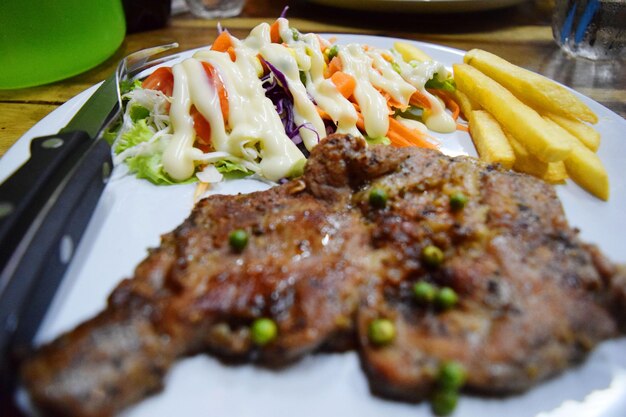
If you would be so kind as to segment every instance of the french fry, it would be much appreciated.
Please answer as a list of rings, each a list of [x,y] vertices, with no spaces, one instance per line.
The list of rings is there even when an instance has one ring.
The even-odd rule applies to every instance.
[[[588,148],[593,152],[597,151],[600,144],[600,134],[592,127],[580,121],[569,119],[559,115],[549,113],[544,116],[546,116],[554,122],[555,122],[571,134],[577,138]]]
[[[561,183],[567,179],[568,175],[564,164],[562,161],[547,163],[540,160],[535,156],[530,153],[522,146],[520,142],[513,137],[508,132],[504,132],[515,154],[515,162],[512,168],[516,171],[529,174],[550,183]]]
[[[474,48],[465,54],[464,62],[476,68],[508,89],[521,100],[535,108],[542,109],[544,113],[552,113],[573,119],[577,119],[592,123],[598,123],[598,117],[590,108],[567,89],[555,82],[543,76],[517,66],[491,53]]]
[[[546,118],[553,128],[569,139],[572,146],[572,152],[564,161],[566,169],[569,175],[576,183],[589,192],[599,198],[606,201],[609,197],[609,184],[607,172],[598,156],[575,137],[568,132],[556,123]]]
[[[534,110],[519,100],[505,88],[478,70],[466,64],[457,64],[453,66],[455,80],[458,88],[472,99],[476,101],[496,119],[504,129],[511,133],[514,137],[521,141],[525,148],[544,162],[555,162],[565,159],[571,151],[571,143],[554,129]]]
[[[481,106],[477,103],[472,100],[464,93],[457,89],[451,94],[455,100],[459,105],[463,118],[468,121],[472,111],[475,110],[481,110]]]
[[[475,110],[470,113],[469,127],[471,136],[481,160],[491,163],[499,163],[506,168],[510,169],[513,165],[515,161],[515,154],[501,127],[491,114],[483,110]]]
[[[401,42],[397,41],[399,42],[395,42],[393,48],[401,55],[403,59],[407,62],[414,60],[422,62],[434,60],[430,56],[420,49],[412,44],[405,42]]]

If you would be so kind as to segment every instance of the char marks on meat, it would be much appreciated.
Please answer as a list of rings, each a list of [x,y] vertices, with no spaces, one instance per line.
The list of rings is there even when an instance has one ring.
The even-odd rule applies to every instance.
[[[579,361],[596,343],[619,334],[626,309],[626,275],[602,256],[596,248],[580,241],[575,230],[569,227],[553,188],[538,180],[464,157],[451,158],[434,151],[415,148],[370,147],[360,138],[334,135],[321,142],[312,152],[303,177],[262,192],[233,196],[212,196],[199,202],[187,220],[163,240],[137,268],[133,278],[122,281],[110,296],[106,311],[38,350],[24,363],[22,375],[35,404],[50,415],[109,416],[161,388],[163,375],[177,358],[204,351],[232,360],[249,360],[272,366],[287,364],[309,353],[323,349],[358,349],[372,391],[385,397],[418,402],[432,393],[439,363],[455,359],[468,369],[467,389],[488,394],[503,394],[521,391]],[[458,305],[445,311],[417,303],[411,288],[419,280],[454,289],[459,296]],[[252,320],[270,316],[278,325],[278,339],[261,348],[253,344],[249,330]],[[394,342],[382,347],[370,344],[367,328],[374,318],[392,319],[397,330]],[[441,248],[446,258],[440,267],[428,267],[422,260],[422,249],[429,244]],[[228,234],[239,227],[249,233],[249,243],[241,253],[229,248]],[[384,189],[389,197],[383,209],[370,206],[368,194],[373,187]],[[469,198],[463,210],[451,210],[449,197],[459,191]]]

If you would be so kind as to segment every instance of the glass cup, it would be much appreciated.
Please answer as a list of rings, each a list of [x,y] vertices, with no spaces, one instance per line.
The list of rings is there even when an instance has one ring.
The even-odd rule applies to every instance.
[[[113,54],[124,40],[126,24],[121,0],[58,0],[52,1],[30,0],[0,0],[0,89],[10,89],[28,87],[57,81],[83,72],[101,63]]]
[[[233,17],[240,14],[246,0],[186,0],[186,3],[192,14],[198,17],[210,19]]]
[[[602,60],[620,58],[626,58],[626,0],[556,0],[555,5],[552,24],[553,35],[556,42],[569,56],[581,57],[593,60]]]

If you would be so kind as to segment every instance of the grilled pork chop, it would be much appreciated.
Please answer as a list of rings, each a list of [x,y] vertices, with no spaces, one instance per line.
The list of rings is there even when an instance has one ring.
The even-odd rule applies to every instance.
[[[163,375],[178,357],[206,351],[227,359],[252,361],[272,366],[288,364],[306,354],[323,349],[358,349],[373,392],[386,397],[417,402],[432,394],[440,362],[458,360],[467,370],[467,390],[501,394],[521,391],[581,360],[594,345],[623,331],[626,320],[626,274],[606,260],[595,247],[582,243],[567,222],[553,188],[538,180],[466,158],[449,158],[435,151],[414,148],[368,147],[363,139],[334,135],[321,142],[312,152],[303,177],[262,192],[233,196],[213,196],[199,202],[184,224],[162,238],[162,242],[110,296],[106,310],[37,351],[23,364],[23,380],[35,403],[48,415],[79,416],[109,416],[161,388]],[[454,308],[444,310],[415,301],[412,288],[418,280],[454,289],[460,299]],[[271,317],[278,326],[278,338],[261,348],[252,342],[250,324],[258,317]],[[387,318],[395,324],[395,339],[382,347],[368,338],[368,325],[376,318]],[[227,237],[233,229],[246,229],[250,241],[242,251],[232,250]],[[433,266],[426,263],[421,251],[428,245],[435,245],[445,254],[442,264]],[[368,195],[373,188],[386,190],[387,204],[371,205]],[[461,191],[468,199],[464,209],[451,209],[449,195]]]

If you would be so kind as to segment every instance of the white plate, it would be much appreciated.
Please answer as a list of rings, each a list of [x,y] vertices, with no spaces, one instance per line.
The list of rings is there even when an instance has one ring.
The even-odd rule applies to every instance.
[[[240,417],[342,416],[377,417],[385,415],[402,416],[431,416],[428,404],[413,405],[382,400],[371,395],[355,353],[312,355],[283,371],[270,371],[250,365],[226,366],[205,354],[182,360],[167,374],[165,391],[127,410],[123,415],[127,417],[216,416]],[[136,264],[147,255],[147,248],[158,245],[160,235],[176,227],[190,213],[194,185],[158,187],[132,177],[120,177],[115,175],[106,188],[73,261],[37,336],[38,342],[48,340],[95,314],[103,308],[108,294],[122,278],[130,276]],[[624,417],[626,411],[626,338],[602,343],[583,364],[523,394],[502,399],[491,399],[463,396],[454,417],[475,416],[487,417],[568,416]],[[580,96],[600,117],[597,128],[603,136],[599,154],[608,171],[611,182],[611,198],[609,202],[601,202],[571,183],[557,187],[571,224],[580,228],[582,239],[597,244],[613,261],[626,262],[626,215],[626,181],[622,162],[626,154],[626,143],[621,134],[626,128],[624,119],[592,100]],[[66,124],[84,101],[95,91],[96,85],[75,97],[43,119],[23,136],[0,161],[0,182],[28,158],[28,145],[32,138],[53,133]],[[439,136],[447,153],[476,155],[468,134],[461,131]],[[463,51],[427,44],[415,43],[435,59],[449,65],[462,60]],[[333,35],[342,43],[358,42],[388,48],[398,39],[352,35]],[[245,180],[221,184],[214,191],[223,193],[244,192],[267,187],[262,182]]]
[[[528,0],[339,0],[307,0],[313,3],[329,6],[349,9],[353,10],[372,11],[395,12],[436,13],[466,12],[497,9],[506,7],[521,3]]]

